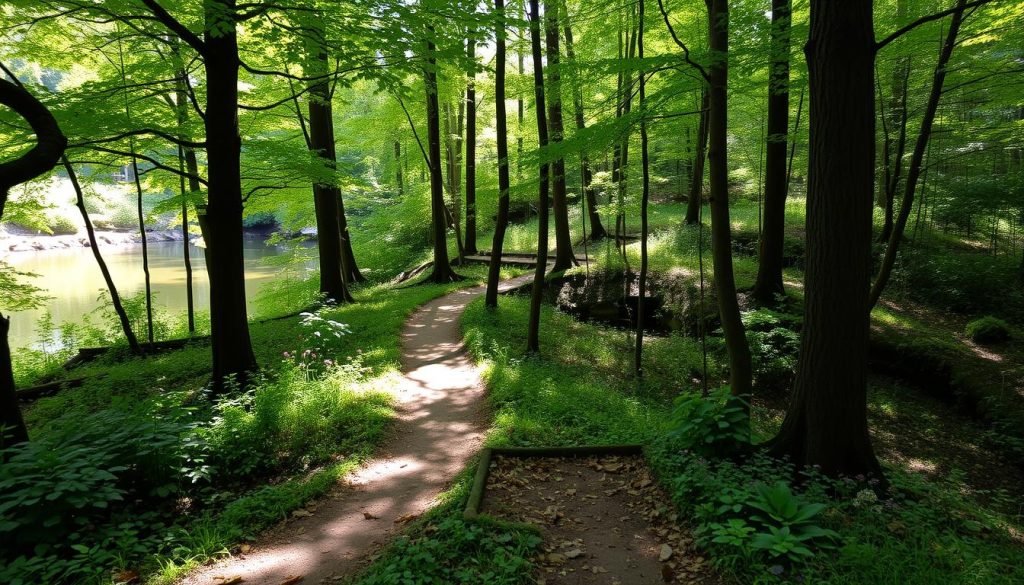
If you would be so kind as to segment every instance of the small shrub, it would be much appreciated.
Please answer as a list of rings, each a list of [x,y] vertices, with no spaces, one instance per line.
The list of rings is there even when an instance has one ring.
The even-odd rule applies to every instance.
[[[750,443],[750,432],[748,411],[749,407],[745,399],[732,394],[728,385],[711,391],[706,398],[698,392],[685,392],[676,399],[673,414],[673,428],[668,435],[679,441],[682,448],[707,456],[720,456],[729,454]]]
[[[972,340],[979,343],[995,343],[1005,341],[1010,338],[1010,327],[1005,321],[991,316],[986,316],[979,319],[974,320],[968,323],[965,328],[965,334]]]

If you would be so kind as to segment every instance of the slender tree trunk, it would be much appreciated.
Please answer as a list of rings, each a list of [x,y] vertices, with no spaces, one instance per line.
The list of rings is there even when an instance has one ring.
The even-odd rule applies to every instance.
[[[492,244],[485,299],[485,306],[494,309],[498,307],[498,284],[504,239],[508,221],[510,203],[509,198],[510,181],[508,164],[507,123],[505,82],[506,52],[506,28],[504,0],[495,0],[496,32],[495,98],[499,194],[497,219]]]
[[[758,272],[752,296],[762,303],[773,303],[777,295],[784,294],[782,275],[785,232],[785,208],[788,188],[786,177],[789,105],[790,0],[772,0],[772,41],[768,99],[766,152],[765,157],[764,222],[760,239]]]
[[[904,77],[898,85],[902,95],[898,98],[894,96],[896,115],[895,119],[899,126],[898,136],[894,149],[887,136],[884,146],[886,151],[883,155],[886,160],[886,173],[883,197],[883,225],[878,241],[887,242],[894,226],[894,214],[895,196],[902,174],[902,162],[906,147],[908,116],[907,100],[909,89],[910,61],[904,61],[901,66]]]
[[[440,115],[438,101],[436,67],[436,49],[433,39],[434,29],[432,25],[427,25],[428,35],[426,42],[427,65],[425,69],[425,77],[428,141],[428,155],[430,166],[431,211],[433,240],[433,270],[428,280],[435,283],[446,283],[458,280],[458,275],[452,270],[448,255],[446,234],[447,230],[447,222],[446,205],[444,199],[444,179],[442,171],[440,124]]]
[[[710,95],[706,86],[701,88],[701,112],[698,125],[696,149],[691,167],[690,185],[685,221],[686,225],[696,225],[699,221],[701,208],[703,201],[703,192],[705,161],[707,155],[710,100]]]
[[[347,284],[347,274],[343,251],[339,204],[341,200],[340,190],[333,184],[314,182],[313,187],[314,210],[317,225],[320,275],[320,292],[333,302],[340,303],[354,302]],[[311,41],[308,72],[319,78],[311,82],[308,105],[310,150],[321,159],[326,167],[333,169],[336,165],[336,156],[328,64],[328,55],[325,47],[317,41]],[[320,37],[321,33],[317,32],[314,36]]]
[[[866,413],[866,381],[869,323],[867,285],[870,272],[871,225],[873,204],[875,148],[875,110],[872,83],[875,46],[871,0],[852,0],[836,4],[827,0],[811,0],[809,39],[805,47],[809,77],[810,132],[807,207],[807,261],[803,334],[794,392],[780,432],[770,444],[770,451],[777,456],[788,456],[798,466],[818,465],[825,474],[853,476],[870,474],[882,476],[869,439]]]
[[[639,275],[636,334],[635,339],[634,366],[637,377],[643,379],[643,364],[642,357],[645,321],[646,317],[646,293],[648,273],[648,207],[650,192],[650,178],[648,144],[648,136],[646,118],[646,93],[645,72],[642,64],[639,77],[639,104],[641,115],[640,127],[641,143],[642,186],[641,207],[641,263]],[[639,0],[638,53],[641,64],[644,58],[644,34],[645,0]]]
[[[548,255],[548,214],[549,164],[542,159],[539,170],[538,226],[537,261],[534,280],[532,285],[527,344],[527,353],[539,353],[539,336],[540,316],[545,273]],[[539,0],[529,0],[530,8],[530,26],[532,54],[539,147],[542,150],[548,146],[548,125],[545,114],[545,98],[539,8]]]
[[[145,221],[143,205],[143,193],[137,160],[135,154],[134,140],[130,140],[132,156],[132,169],[137,198],[137,216],[141,241],[144,281],[144,288],[146,312],[147,338],[149,343],[154,343],[154,333],[151,280],[149,264],[148,244],[145,227]]]
[[[246,305],[243,245],[243,211],[240,164],[241,144],[238,122],[238,71],[239,67],[236,0],[204,0],[206,22],[204,35],[207,102],[205,123],[207,140],[209,201],[206,211],[206,222],[209,228],[203,234],[207,247],[207,269],[210,286],[211,344],[213,363],[212,378],[214,393],[226,391],[225,382],[232,376],[241,387],[247,386],[249,374],[258,368],[250,339]]]
[[[707,0],[710,28],[710,49],[717,57],[708,69],[709,116],[708,125],[709,146],[708,155],[710,194],[712,254],[715,287],[724,337],[729,360],[730,384],[733,394],[740,396],[751,395],[752,373],[751,356],[739,310],[732,263],[731,236],[728,189],[727,146],[728,21],[728,0]]]
[[[36,137],[37,145],[14,160],[0,163],[0,221],[2,219],[9,192],[12,187],[31,180],[50,171],[62,157],[68,142],[52,114],[11,75],[11,82],[0,77],[0,104],[14,111],[28,123]],[[11,353],[8,338],[10,326],[9,318],[0,313],[0,450],[27,441],[29,436],[21,414],[16,392]]]
[[[550,129],[550,142],[556,146],[563,141],[564,130],[561,95],[559,7],[560,0],[545,0],[545,28],[546,34],[548,121]],[[550,163],[552,187],[553,211],[555,227],[556,251],[553,271],[561,271],[578,265],[573,252],[568,212],[567,193],[564,157],[559,156]]]
[[[598,241],[608,236],[597,210],[597,203],[595,190],[591,186],[593,176],[590,161],[585,149],[581,154],[581,179],[583,193],[587,208],[587,218],[591,224],[591,228],[589,237],[591,241]],[[583,97],[582,80],[577,76],[573,94],[573,100],[575,124],[578,131],[583,131],[585,127],[584,102]],[[567,58],[569,62],[575,63],[574,43],[572,30],[565,5],[564,0],[562,4],[564,31]],[[584,238],[588,238],[587,234],[583,234]]]
[[[517,119],[518,123],[517,128],[517,182],[522,181],[522,166],[524,147],[525,102],[521,88],[517,93]],[[525,74],[524,39],[526,35],[523,27],[518,28],[518,37],[516,45],[517,58],[518,62],[518,74],[521,79]],[[528,0],[522,0],[521,5],[521,10],[522,20],[527,20],[527,8]]]
[[[934,71],[932,85],[919,132],[908,169],[901,206],[890,235],[884,256],[876,279],[870,290],[868,306],[869,311],[877,302],[889,279],[913,205],[917,183],[920,177],[923,162],[940,100],[942,95],[947,66],[957,42],[957,37],[962,23],[963,11],[966,0],[957,0],[957,11],[952,14],[950,26]]]
[[[181,209],[182,221],[181,227],[184,265],[186,277],[186,293],[188,330],[190,335],[196,332],[194,311],[193,274],[191,262],[190,240],[188,210],[188,191],[186,187],[185,166],[183,147],[178,146],[180,192],[182,199]]]
[[[400,140],[394,140],[395,173],[397,192],[398,196],[400,197],[404,195],[404,187],[402,161],[402,149]]]
[[[470,255],[478,254],[477,241],[476,191],[476,102],[475,79],[475,61],[476,57],[474,32],[471,31],[467,43],[467,58],[472,65],[467,73],[468,77],[466,92],[466,129],[465,170],[466,174],[465,185],[466,221],[465,244],[465,254]]]
[[[85,206],[83,191],[73,168],[66,156],[62,156],[62,163],[76,194],[76,205],[83,219],[92,252],[106,284],[114,310],[117,315],[123,332],[133,354],[140,355],[144,353],[132,328],[130,322],[108,268],[100,252],[94,229]]]

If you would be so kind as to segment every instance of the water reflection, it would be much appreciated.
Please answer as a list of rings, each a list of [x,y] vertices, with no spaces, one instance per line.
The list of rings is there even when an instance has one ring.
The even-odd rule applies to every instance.
[[[101,304],[98,298],[105,286],[102,276],[89,248],[76,248],[0,254],[1,258],[20,271],[36,273],[40,276],[32,281],[34,285],[44,289],[51,298],[41,309],[20,312],[12,314],[10,339],[12,347],[29,347],[35,340],[35,323],[48,310],[57,325],[66,322],[80,323],[83,316]],[[187,306],[185,269],[183,263],[183,244],[179,242],[159,242],[148,244],[152,288],[155,294],[154,306],[172,315],[183,314]],[[287,253],[284,248],[266,245],[263,239],[245,239],[246,290],[250,314],[253,309],[253,299],[263,287],[284,269],[264,260]],[[119,292],[125,297],[144,290],[141,245],[104,248],[100,246]],[[193,286],[196,310],[206,310],[209,305],[209,285],[202,248],[189,246],[193,269]]]

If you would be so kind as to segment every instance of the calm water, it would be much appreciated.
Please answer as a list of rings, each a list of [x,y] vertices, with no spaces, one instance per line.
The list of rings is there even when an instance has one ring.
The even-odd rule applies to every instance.
[[[43,308],[15,313],[11,317],[11,347],[26,347],[36,341],[35,325],[38,319],[48,310],[56,323],[81,322],[83,316],[100,305],[98,298],[106,284],[89,248],[77,248],[0,254],[1,258],[19,270],[39,274],[32,284],[44,289],[51,298]],[[149,243],[149,259],[154,306],[171,315],[184,314],[187,306],[186,279],[181,242]],[[144,290],[141,245],[103,248],[101,244],[101,250],[120,294],[125,297]],[[283,248],[266,245],[262,239],[247,239],[245,244],[246,290],[251,315],[254,299],[260,289],[282,271],[281,267],[265,262],[268,258],[286,253]],[[209,283],[202,249],[192,246],[190,252],[193,271],[193,287],[196,311],[208,309]],[[90,318],[97,324],[97,315]]]

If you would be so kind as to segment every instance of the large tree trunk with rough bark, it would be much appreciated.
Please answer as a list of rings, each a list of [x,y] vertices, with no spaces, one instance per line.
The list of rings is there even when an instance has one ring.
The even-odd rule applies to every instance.
[[[528,328],[527,353],[539,353],[539,326],[545,273],[548,255],[549,163],[542,161],[539,167],[538,228],[537,253],[535,274],[532,286]],[[543,150],[548,144],[548,125],[545,113],[545,93],[542,54],[541,50],[539,4],[538,0],[529,0],[530,10],[529,16],[535,92],[535,108],[537,120],[539,147]]]
[[[875,51],[871,0],[852,0],[841,3],[812,0],[810,6],[810,29],[805,51],[808,65],[810,122],[804,325],[794,391],[781,430],[768,447],[774,455],[787,456],[798,466],[819,466],[825,474],[853,476],[871,474],[882,477],[869,437],[866,412],[866,383],[869,324],[868,300],[875,155],[875,113],[872,83]]]
[[[239,65],[235,0],[205,0],[206,23],[204,36],[206,48],[205,60],[207,100],[205,123],[207,140],[209,199],[205,215],[208,228],[202,233],[207,246],[207,269],[210,285],[211,344],[213,361],[212,381],[215,394],[224,391],[226,381],[233,378],[239,385],[246,386],[249,376],[257,367],[250,337],[246,306],[243,242],[243,209],[240,166],[241,144],[238,122],[238,73]]]
[[[754,298],[763,303],[773,303],[777,295],[784,294],[782,276],[785,228],[785,208],[788,188],[786,180],[789,103],[790,4],[791,0],[772,0],[771,61],[770,65],[766,145],[763,226],[759,247],[758,273],[752,294]]]
[[[639,105],[642,118],[640,122],[642,185],[641,206],[641,264],[639,274],[637,312],[637,320],[634,353],[634,370],[637,377],[643,379],[643,363],[642,358],[645,322],[646,318],[646,293],[648,273],[648,207],[650,195],[650,179],[648,133],[646,119],[646,94],[645,71],[641,68],[639,76]],[[644,58],[645,0],[639,0],[638,56],[642,64]]]
[[[510,202],[509,197],[510,182],[508,162],[507,116],[505,103],[506,29],[504,0],[495,0],[496,30],[495,100],[499,190],[498,211],[492,243],[485,298],[485,306],[489,308],[498,308],[498,285],[503,245],[508,222]]]

